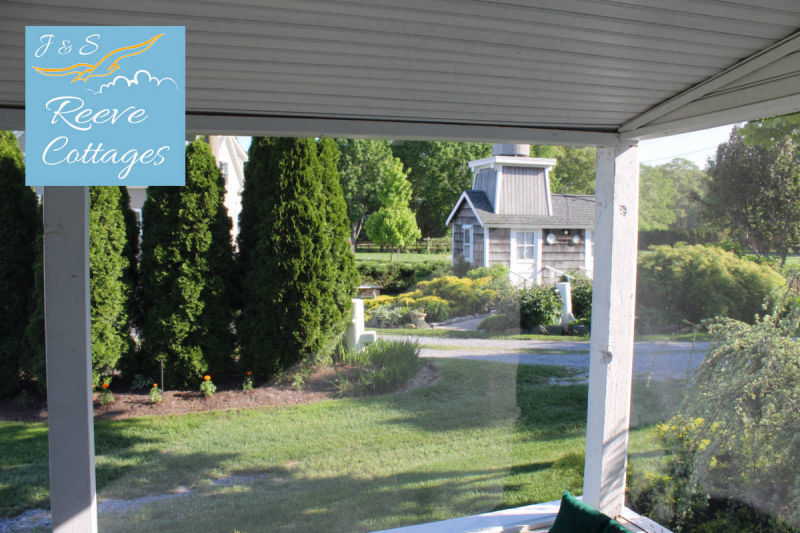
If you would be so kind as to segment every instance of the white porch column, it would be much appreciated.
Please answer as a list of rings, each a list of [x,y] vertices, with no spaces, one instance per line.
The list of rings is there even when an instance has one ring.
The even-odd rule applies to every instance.
[[[93,422],[89,294],[89,202],[88,187],[44,187],[44,264],[45,330],[48,407],[50,484],[53,531],[57,533],[68,532],[97,533],[97,521]]]
[[[613,517],[621,512],[624,501],[632,373],[638,218],[638,187],[639,177],[638,146],[599,147],[597,154],[596,193],[594,283],[590,354],[590,367],[583,501]]]

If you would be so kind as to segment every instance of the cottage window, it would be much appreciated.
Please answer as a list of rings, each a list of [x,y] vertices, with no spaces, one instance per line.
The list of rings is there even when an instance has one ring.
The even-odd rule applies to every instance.
[[[523,232],[517,232],[517,242],[516,246],[517,250],[517,259],[523,259],[532,260],[535,258],[534,251],[534,232],[530,231]]]
[[[472,263],[473,261],[473,230],[472,226],[468,225],[463,227],[463,256],[466,261]]]

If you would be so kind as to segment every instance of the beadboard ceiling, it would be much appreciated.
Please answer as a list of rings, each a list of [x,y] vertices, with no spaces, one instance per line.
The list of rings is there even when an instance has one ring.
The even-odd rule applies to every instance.
[[[428,139],[460,139],[577,144],[612,144],[800,110],[800,3],[795,0],[577,0],[480,1],[464,0],[229,0],[34,0],[17,2],[0,0],[0,128],[22,129],[24,121],[24,26],[29,25],[185,25],[187,30],[187,129],[204,133],[361,136]]]

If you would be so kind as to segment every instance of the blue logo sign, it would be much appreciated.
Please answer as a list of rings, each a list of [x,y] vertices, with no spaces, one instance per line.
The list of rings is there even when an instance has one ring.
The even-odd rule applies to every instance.
[[[26,31],[26,184],[31,185],[60,186],[117,185],[184,185],[185,163],[185,27],[67,26],[27,26]]]

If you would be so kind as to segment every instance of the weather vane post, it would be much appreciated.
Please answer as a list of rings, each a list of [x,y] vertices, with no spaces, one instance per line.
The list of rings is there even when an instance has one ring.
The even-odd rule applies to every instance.
[[[185,29],[181,27],[26,27],[25,103],[26,141],[26,184],[44,187],[44,282],[51,505],[54,532],[97,532],[92,398],[90,298],[89,289],[89,186],[183,185],[185,172]]]

